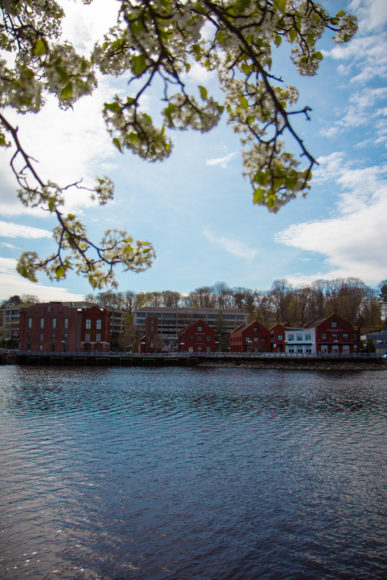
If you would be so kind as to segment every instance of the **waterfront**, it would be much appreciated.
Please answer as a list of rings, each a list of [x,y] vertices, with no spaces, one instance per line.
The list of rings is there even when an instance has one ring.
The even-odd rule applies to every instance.
[[[145,578],[382,578],[387,574],[385,543],[385,451],[387,371],[342,372],[207,368],[77,368],[15,366],[0,367],[0,577],[12,580],[24,578],[78,578],[82,579]]]

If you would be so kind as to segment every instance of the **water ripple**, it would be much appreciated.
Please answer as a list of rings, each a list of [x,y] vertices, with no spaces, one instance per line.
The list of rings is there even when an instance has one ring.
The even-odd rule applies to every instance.
[[[351,373],[260,371],[249,369],[105,369],[2,367],[0,373],[0,577],[6,580],[30,579],[197,578],[215,579],[284,578],[385,578],[385,487],[386,372]]]

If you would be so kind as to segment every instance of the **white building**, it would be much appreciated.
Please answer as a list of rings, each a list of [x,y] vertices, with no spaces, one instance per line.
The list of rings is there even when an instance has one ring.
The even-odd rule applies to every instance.
[[[316,354],[316,328],[290,328],[290,327],[285,330],[285,352],[291,354]]]

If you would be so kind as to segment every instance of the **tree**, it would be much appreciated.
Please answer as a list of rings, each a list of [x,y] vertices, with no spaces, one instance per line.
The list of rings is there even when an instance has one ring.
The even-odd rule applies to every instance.
[[[38,272],[44,271],[50,278],[60,280],[71,270],[86,276],[93,287],[100,289],[106,284],[114,284],[114,266],[121,264],[128,270],[140,271],[150,266],[156,254],[150,242],[134,241],[125,231],[107,230],[99,244],[90,240],[85,225],[73,214],[64,212],[64,198],[69,189],[85,189],[103,205],[113,197],[113,184],[107,176],[97,177],[95,186],[88,186],[80,181],[63,185],[41,178],[32,155],[24,149],[18,127],[11,123],[7,112],[11,108],[22,114],[40,112],[49,93],[55,95],[61,108],[70,108],[81,96],[93,93],[97,85],[97,72],[109,76],[130,78],[128,94],[116,96],[104,106],[103,115],[115,146],[122,152],[127,149],[151,162],[162,160],[171,154],[172,144],[168,131],[188,128],[204,132],[213,129],[224,112],[235,132],[241,135],[244,170],[253,190],[253,202],[275,211],[290,200],[307,192],[316,161],[291,123],[296,114],[309,119],[310,107],[296,109],[297,89],[283,84],[271,69],[273,49],[285,41],[291,45],[291,58],[301,75],[315,75],[323,57],[316,44],[326,30],[334,31],[336,43],[348,42],[356,31],[355,17],[341,10],[333,17],[315,0],[146,0],[120,0],[117,23],[96,46],[88,58],[78,55],[71,44],[61,41],[61,24],[66,14],[55,0],[0,0],[0,48],[2,55],[0,62],[0,147],[12,146],[10,163],[17,182],[20,201],[27,206],[39,207],[56,217],[58,224],[53,232],[58,251],[42,259],[34,251],[22,253],[16,269],[26,278],[36,282]],[[188,93],[186,77],[194,63],[217,74],[223,99],[209,95],[206,87],[197,84],[195,94]],[[156,126],[150,115],[142,110],[141,98],[158,78],[162,82],[160,126]],[[301,159],[289,151],[294,149],[292,142],[297,146]],[[89,5],[93,0],[77,0]]]

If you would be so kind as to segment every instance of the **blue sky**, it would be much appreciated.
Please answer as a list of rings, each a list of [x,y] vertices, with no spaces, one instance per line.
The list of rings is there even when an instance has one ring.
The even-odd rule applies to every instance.
[[[77,210],[88,224],[90,233],[98,239],[106,228],[116,227],[126,229],[136,239],[146,239],[154,244],[158,256],[150,270],[140,274],[116,272],[120,290],[146,291],[171,289],[186,293],[197,287],[225,280],[230,287],[240,286],[261,290],[268,289],[276,278],[285,278],[294,285],[302,285],[321,278],[356,277],[375,287],[387,276],[387,172],[386,155],[387,133],[387,5],[385,0],[322,0],[322,4],[332,13],[344,8],[358,15],[360,28],[357,35],[348,45],[336,46],[327,35],[321,43],[324,57],[317,77],[300,78],[282,47],[276,54],[274,72],[283,76],[285,84],[295,84],[300,90],[299,106],[312,106],[311,121],[297,119],[297,126],[307,146],[319,161],[308,198],[294,201],[275,214],[253,204],[250,186],[243,177],[239,141],[224,121],[211,133],[176,132],[173,136],[175,145],[171,158],[161,163],[148,164],[129,153],[122,155],[111,144],[100,115],[102,104],[118,89],[102,81],[98,93],[79,101],[72,111],[62,112],[50,100],[41,114],[19,118],[20,135],[28,151],[37,159],[42,173],[64,184],[84,177],[86,181],[96,175],[110,175],[116,186],[114,202],[102,208],[91,204],[86,196],[69,196],[67,207]],[[92,290],[86,281],[73,275],[58,284],[41,275],[37,285],[26,281],[15,273],[16,260],[22,251],[34,249],[45,255],[53,248],[50,231],[55,224],[44,214],[22,207],[16,197],[14,181],[9,168],[9,151],[2,151],[0,160],[1,182],[0,213],[0,299],[15,294],[36,294],[42,300],[80,299]],[[115,7],[114,0],[95,0],[92,6],[79,6],[69,0],[62,0],[69,18],[63,33],[84,51],[109,24],[108,6]],[[194,68],[192,74],[211,90],[215,90],[216,79]],[[145,103],[151,113],[158,105],[156,91]],[[113,8],[109,14],[113,24]]]

